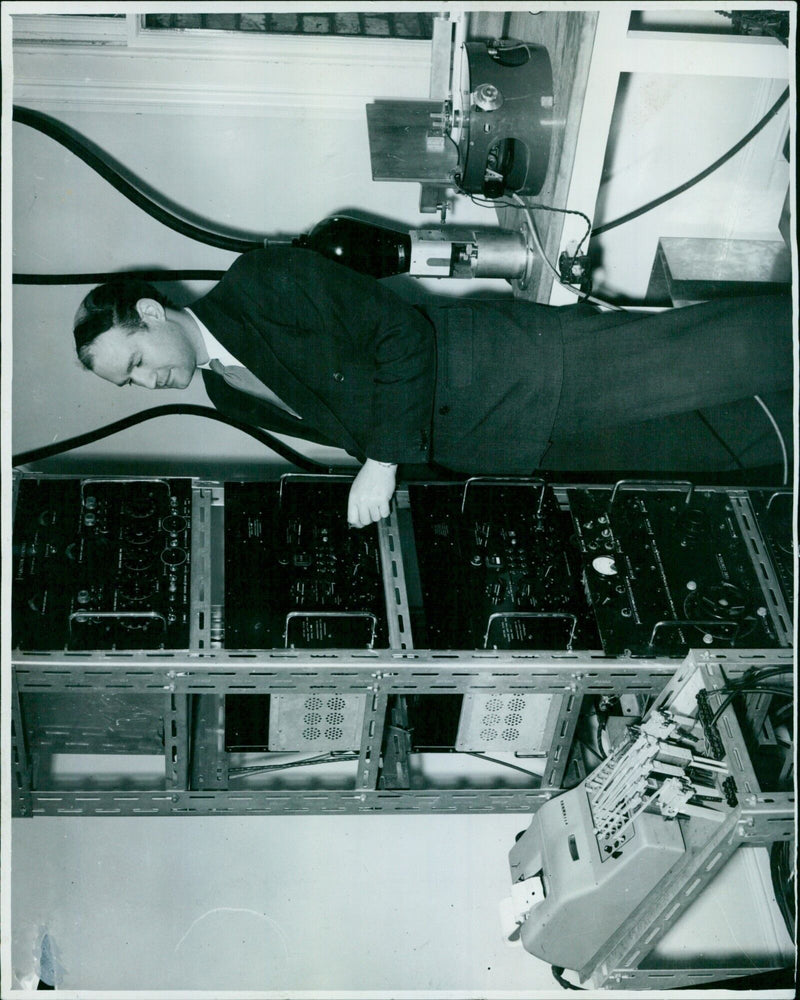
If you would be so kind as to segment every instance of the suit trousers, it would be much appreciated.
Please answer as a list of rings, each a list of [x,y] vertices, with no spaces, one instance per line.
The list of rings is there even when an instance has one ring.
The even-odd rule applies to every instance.
[[[793,350],[791,296],[773,295],[710,301],[698,305],[650,313],[590,313],[584,305],[562,307],[563,379],[550,439],[556,441],[600,429],[641,422],[789,388],[793,385]]]

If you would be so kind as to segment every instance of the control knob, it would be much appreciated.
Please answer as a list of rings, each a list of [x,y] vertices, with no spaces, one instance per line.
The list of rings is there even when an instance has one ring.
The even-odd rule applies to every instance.
[[[161,554],[161,558],[165,565],[172,567],[177,567],[181,565],[186,561],[187,555],[186,551],[182,548],[176,546],[165,548]]]

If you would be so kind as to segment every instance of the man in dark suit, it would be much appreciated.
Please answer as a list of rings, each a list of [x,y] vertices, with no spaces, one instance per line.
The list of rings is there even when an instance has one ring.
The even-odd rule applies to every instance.
[[[381,283],[304,249],[276,246],[243,254],[210,292],[187,309],[174,309],[150,286],[130,282],[101,286],[85,298],[75,318],[75,345],[83,364],[108,381],[154,388],[184,388],[201,366],[209,397],[223,411],[273,430],[341,447],[363,463],[350,492],[347,519],[358,527],[387,516],[398,464],[432,462],[458,472],[497,474],[533,472],[550,443],[582,430],[638,422],[792,385],[791,307],[788,296],[722,301],[655,314],[603,314],[577,307],[555,308],[512,300],[445,300],[422,311],[408,304]]]

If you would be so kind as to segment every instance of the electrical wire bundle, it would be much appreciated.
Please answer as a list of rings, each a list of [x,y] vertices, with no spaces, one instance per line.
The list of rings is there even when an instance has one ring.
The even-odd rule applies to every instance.
[[[716,689],[716,693],[724,693],[725,697],[715,711],[710,720],[712,724],[716,724],[724,711],[737,696],[744,694],[770,694],[782,697],[789,700],[791,708],[794,699],[793,688],[765,685],[763,682],[774,677],[791,673],[792,668],[788,665],[777,667],[771,667],[747,670],[738,681],[729,681],[722,687]]]
[[[311,757],[271,764],[244,766],[230,768],[228,774],[231,779],[250,776],[255,774],[268,773],[306,766],[357,760],[359,753],[346,752],[342,753],[329,752]]]

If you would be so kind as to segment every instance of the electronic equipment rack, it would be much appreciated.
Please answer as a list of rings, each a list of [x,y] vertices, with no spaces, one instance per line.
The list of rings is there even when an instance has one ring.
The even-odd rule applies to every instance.
[[[360,532],[346,528],[347,476],[284,475],[278,482],[213,482],[197,479],[25,475],[15,475],[12,607],[12,784],[14,816],[67,815],[127,816],[337,813],[534,812],[559,791],[579,783],[687,671],[701,671],[716,709],[723,696],[712,691],[766,668],[791,671],[794,562],[791,490],[695,487],[685,482],[623,481],[614,485],[562,485],[509,477],[402,484],[388,518]],[[725,824],[725,856],[740,843],[767,843],[792,836],[794,801],[786,780],[792,765],[777,751],[771,710],[781,701],[769,692],[749,692],[726,708],[719,725],[744,789]],[[583,970],[593,984],[620,988],[687,984],[753,970],[646,971],[629,935],[597,970]],[[70,761],[114,761],[163,759],[158,773],[70,769]],[[648,923],[650,948],[675,917]],[[709,869],[692,883],[699,890],[711,878]]]

